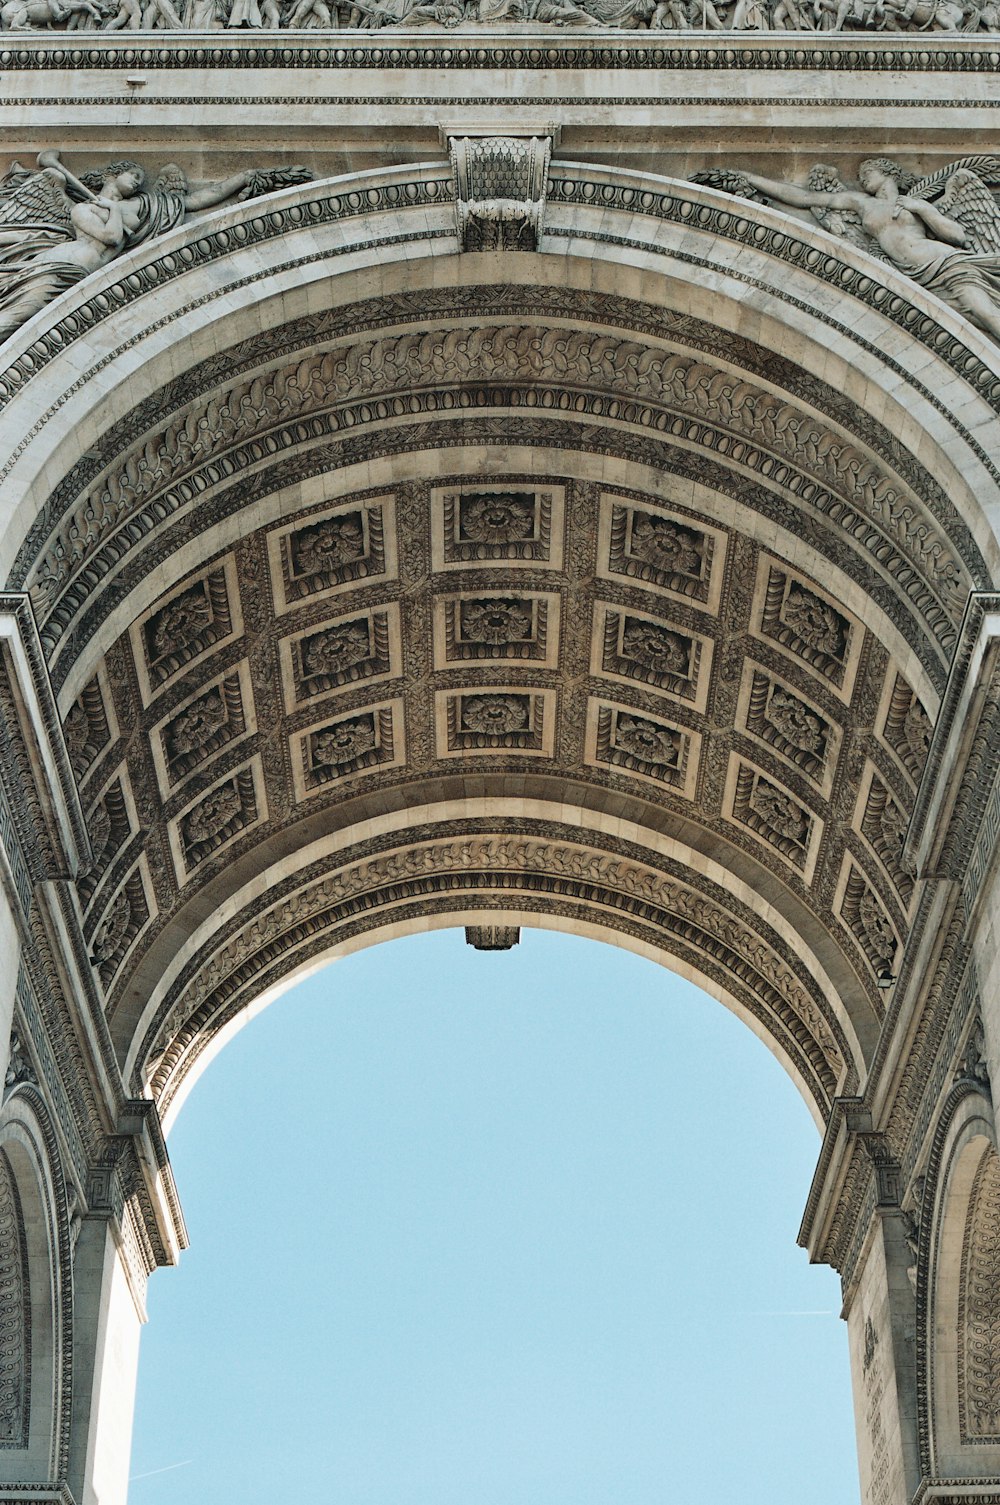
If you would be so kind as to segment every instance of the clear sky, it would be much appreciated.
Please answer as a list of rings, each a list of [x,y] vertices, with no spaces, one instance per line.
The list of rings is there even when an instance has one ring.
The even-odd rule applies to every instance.
[[[820,1140],[794,1084],[751,1032],[717,1002],[656,965],[609,945],[528,929],[511,953],[478,954],[450,929],[379,945],[328,966],[269,1007],[231,1042],[201,1079],[181,1113],[169,1144],[193,1243],[178,1268],[153,1275],[141,1361],[129,1505],[271,1505],[295,1498],[323,1505],[659,1505],[732,1500],[754,1505],[857,1505],[858,1490],[846,1342],[836,1275],[811,1265],[794,1243]]]

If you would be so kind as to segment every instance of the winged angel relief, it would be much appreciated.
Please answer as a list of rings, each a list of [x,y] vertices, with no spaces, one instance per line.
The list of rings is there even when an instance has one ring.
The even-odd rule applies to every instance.
[[[164,168],[149,188],[144,170],[135,162],[119,161],[76,178],[62,165],[57,152],[42,152],[35,171],[14,162],[0,180],[0,342],[58,294],[119,255],[181,224],[188,215],[235,198],[250,198],[311,179],[312,173],[300,167],[262,171],[244,171],[220,182],[191,186],[181,169],[172,164]]]
[[[992,190],[1000,184],[1000,157],[968,156],[920,180],[887,157],[865,160],[858,169],[859,190],[844,186],[834,168],[818,164],[811,171],[804,187],[740,171],[711,170],[692,175],[694,181],[759,201],[771,201],[796,209],[808,209],[825,229],[886,262],[932,291],[1000,343],[1000,206]]]

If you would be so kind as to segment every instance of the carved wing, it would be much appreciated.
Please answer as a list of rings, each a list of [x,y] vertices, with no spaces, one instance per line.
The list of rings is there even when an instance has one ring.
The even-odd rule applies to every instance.
[[[969,164],[977,162],[1000,183],[1000,158],[967,158],[941,173],[934,175],[934,180],[924,180],[929,186],[921,196],[935,200],[938,209],[963,227],[966,233],[966,246],[973,253],[1000,254],[1000,205],[983,175]]]
[[[47,170],[31,171],[15,161],[0,180],[0,226],[23,226],[43,227],[70,239],[73,233],[70,215],[72,204],[57,174]]]

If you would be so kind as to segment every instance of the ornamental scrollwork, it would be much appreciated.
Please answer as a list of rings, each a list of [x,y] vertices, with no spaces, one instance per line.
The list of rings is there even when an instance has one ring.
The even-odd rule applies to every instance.
[[[943,533],[903,483],[841,433],[769,390],[695,357],[594,331],[515,324],[472,329],[435,329],[365,341],[307,357],[285,368],[261,373],[214,393],[206,406],[178,416],[114,467],[62,522],[36,566],[30,589],[37,613],[45,620],[73,576],[129,517],[201,465],[216,461],[223,448],[249,442],[265,432],[356,400],[359,390],[369,396],[458,382],[526,384],[544,382],[594,387],[659,405],[770,449],[830,487],[904,552],[954,618],[964,606],[968,594],[967,574]],[[534,522],[530,506],[515,493],[483,493],[462,510],[462,538],[492,546],[497,539],[528,538]],[[321,569],[332,559],[354,558],[364,547],[360,521],[337,519],[296,542],[296,569]],[[842,648],[840,617],[824,603],[813,603],[803,588],[784,605],[810,637]]]

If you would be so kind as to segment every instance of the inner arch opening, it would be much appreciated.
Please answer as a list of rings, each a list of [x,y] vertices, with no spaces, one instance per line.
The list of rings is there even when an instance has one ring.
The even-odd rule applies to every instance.
[[[856,1488],[839,1286],[831,1271],[810,1268],[793,1243],[818,1144],[806,1104],[783,1069],[724,1008],[706,1007],[706,994],[643,957],[569,935],[522,928],[519,946],[498,955],[475,952],[455,929],[408,937],[346,956],[299,984],[230,1043],[193,1091],[170,1134],[171,1155],[183,1188],[193,1245],[179,1269],[151,1283],[129,1501],[139,1505],[200,1503],[223,1488],[249,1505],[309,1491],[357,1505],[458,1505],[459,1500],[545,1505],[735,1496],[793,1504],[808,1476],[811,1501],[833,1505]]]

